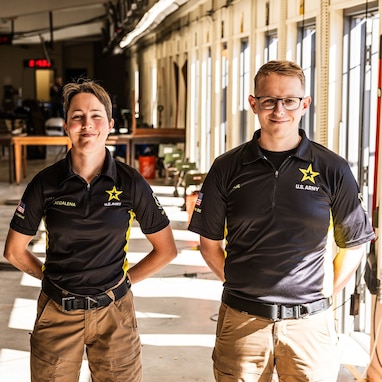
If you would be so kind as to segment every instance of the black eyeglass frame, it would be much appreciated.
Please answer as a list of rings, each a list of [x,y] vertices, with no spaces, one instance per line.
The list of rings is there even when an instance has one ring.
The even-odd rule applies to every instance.
[[[307,97],[288,97],[280,98],[268,96],[255,96],[256,99],[260,101],[259,105],[260,109],[265,110],[273,110],[276,108],[278,101],[281,101],[282,104],[285,109],[289,111],[297,110],[300,106],[301,105],[301,101]],[[277,100],[272,108],[263,108],[261,105],[261,98],[267,98],[275,100]],[[286,100],[287,99],[299,99],[299,102],[297,107],[291,109],[286,106],[285,107],[284,100]]]

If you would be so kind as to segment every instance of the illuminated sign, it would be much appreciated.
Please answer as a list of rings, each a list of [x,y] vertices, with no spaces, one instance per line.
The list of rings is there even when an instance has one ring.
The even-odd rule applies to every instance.
[[[12,43],[13,35],[14,34],[0,34],[0,45],[10,45]]]
[[[30,59],[24,60],[24,67],[31,68],[38,68],[36,69],[45,68],[50,68],[53,66],[53,62],[44,58],[42,59]]]

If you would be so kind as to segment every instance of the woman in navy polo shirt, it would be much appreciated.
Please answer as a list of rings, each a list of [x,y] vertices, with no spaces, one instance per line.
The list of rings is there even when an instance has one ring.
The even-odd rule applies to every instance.
[[[130,285],[151,276],[167,264],[176,256],[177,252],[169,220],[149,185],[135,169],[115,160],[105,146],[106,139],[114,124],[112,117],[112,103],[106,90],[90,79],[64,85],[65,130],[72,142],[72,148],[64,159],[39,172],[28,185],[11,221],[4,255],[11,263],[22,271],[42,280],[42,290],[39,297],[36,322],[31,337],[31,378],[33,382],[77,382],[85,347],[93,381],[124,381],[137,382],[142,380],[141,361],[141,348]],[[152,245],[151,253],[129,269],[126,256],[133,219],[138,221],[142,231]],[[41,220],[45,222],[47,241],[45,263],[41,262],[27,247],[37,231]]]

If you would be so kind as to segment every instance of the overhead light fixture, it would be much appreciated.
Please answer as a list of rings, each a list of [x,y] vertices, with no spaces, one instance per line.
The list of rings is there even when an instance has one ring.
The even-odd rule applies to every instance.
[[[123,37],[119,45],[121,49],[125,48],[134,43],[137,39],[141,37],[157,26],[161,21],[176,10],[182,5],[189,0],[159,0],[145,14],[133,30]]]

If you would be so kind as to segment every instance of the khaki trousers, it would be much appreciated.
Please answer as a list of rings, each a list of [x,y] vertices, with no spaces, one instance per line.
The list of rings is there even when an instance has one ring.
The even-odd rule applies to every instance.
[[[38,300],[37,317],[30,341],[31,345],[31,382],[73,382],[78,381],[85,348],[93,382],[142,382],[141,357],[141,347],[131,290],[129,290],[125,296],[105,307],[89,310],[75,310],[68,312],[62,312],[61,306],[52,300],[42,291]]]
[[[331,308],[325,311],[299,319],[287,319],[275,322],[264,318],[243,313],[233,309],[222,303],[219,312],[216,341],[213,355],[215,380],[219,382],[270,382],[276,369],[280,382],[336,382],[340,365],[336,344],[338,339],[335,329],[333,313]]]

